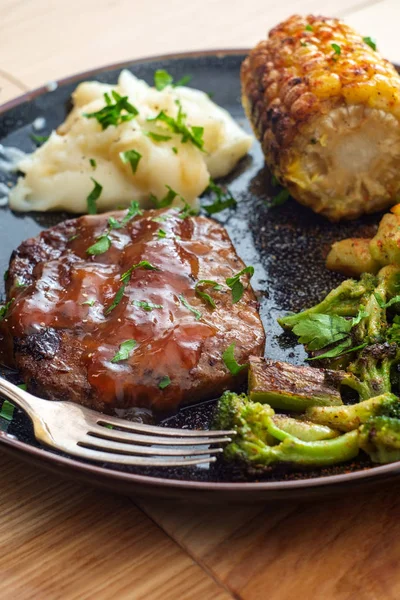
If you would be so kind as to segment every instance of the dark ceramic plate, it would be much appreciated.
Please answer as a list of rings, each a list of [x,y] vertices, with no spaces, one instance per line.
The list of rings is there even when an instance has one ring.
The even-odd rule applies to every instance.
[[[271,200],[277,192],[272,185],[257,142],[226,181],[238,202],[237,209],[225,211],[216,216],[226,227],[239,253],[246,263],[255,266],[254,288],[259,291],[262,317],[267,334],[266,352],[268,356],[298,363],[304,359],[303,351],[290,336],[283,334],[276,322],[276,317],[288,310],[297,310],[315,302],[340,280],[324,268],[324,254],[334,240],[372,230],[378,220],[377,215],[349,224],[332,225],[290,200],[283,206],[270,208]],[[18,409],[10,426],[0,417],[0,443],[4,450],[44,468],[126,493],[190,498],[198,500],[250,501],[338,492],[347,487],[381,483],[400,472],[400,462],[374,468],[366,459],[335,468],[309,471],[275,470],[256,480],[220,462],[208,468],[174,469],[151,469],[117,468],[107,464],[95,465],[57,454],[38,445],[33,436],[30,420]],[[212,94],[215,101],[226,109],[249,131],[241,106],[239,72],[245,53],[241,51],[220,51],[162,57],[109,67],[69,78],[60,82],[54,91],[42,88],[9,103],[0,109],[0,143],[30,152],[36,147],[29,136],[33,133],[47,134],[64,119],[68,110],[71,92],[79,82],[91,78],[114,84],[122,67],[131,69],[134,74],[151,83],[155,69],[165,68],[177,79],[187,74],[192,76],[191,85]],[[6,270],[11,252],[21,241],[58,222],[69,215],[41,213],[16,214],[4,207],[0,212],[0,271]],[[210,402],[187,408],[159,424],[191,428],[208,427],[215,403]],[[33,120],[43,116],[46,120],[46,129],[36,133],[32,127]],[[8,183],[13,179],[0,171],[0,181]]]

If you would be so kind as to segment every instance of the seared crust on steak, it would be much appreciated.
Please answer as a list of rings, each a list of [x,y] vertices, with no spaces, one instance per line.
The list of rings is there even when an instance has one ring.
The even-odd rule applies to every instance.
[[[44,398],[70,400],[101,411],[111,412],[116,408],[143,406],[162,411],[175,410],[179,405],[219,396],[226,389],[238,389],[245,377],[245,372],[234,378],[222,361],[222,354],[230,344],[235,343],[235,358],[240,363],[246,363],[250,355],[262,355],[264,344],[264,332],[257,309],[258,305],[246,275],[242,279],[246,291],[235,305],[225,281],[246,266],[238,257],[224,228],[213,220],[201,216],[182,219],[177,209],[146,211],[120,228],[108,229],[109,216],[121,220],[126,212],[81,217],[60,224],[23,243],[12,255],[6,287],[10,308],[0,327],[4,341],[3,359],[19,368],[31,391]],[[201,280],[212,280],[221,285],[221,289],[203,288],[213,299],[215,307],[196,294],[195,285]],[[111,247],[101,254],[91,255],[86,251],[105,233],[109,236]],[[115,360],[121,345],[128,340],[136,340],[136,345],[122,360]]]

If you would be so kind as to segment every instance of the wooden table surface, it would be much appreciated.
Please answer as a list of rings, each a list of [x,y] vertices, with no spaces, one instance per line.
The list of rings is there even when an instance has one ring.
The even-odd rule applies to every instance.
[[[238,507],[206,507],[174,504],[163,500],[141,501],[82,486],[24,465],[0,453],[1,490],[0,495],[0,598],[5,599],[127,599],[198,600],[240,598],[247,600],[335,599],[382,600],[400,598],[400,515],[399,486],[313,503],[286,502]],[[128,0],[0,0],[0,103],[51,80],[108,63],[171,52],[212,48],[248,47],[256,42],[279,20],[299,11],[342,16],[365,35],[377,38],[380,49],[389,59],[400,61],[398,37],[400,0],[251,0],[240,5],[226,0],[178,0],[143,2]]]

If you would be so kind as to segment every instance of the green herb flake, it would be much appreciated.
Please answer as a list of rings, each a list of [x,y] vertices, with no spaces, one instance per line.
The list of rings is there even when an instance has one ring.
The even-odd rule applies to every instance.
[[[363,41],[375,51],[377,50],[377,46],[375,40],[372,38],[368,36],[367,37],[363,37]]]
[[[125,290],[125,284],[124,284],[120,286],[120,287],[117,291],[114,297],[113,301],[111,305],[105,309],[104,314],[107,315],[118,306],[123,297]]]
[[[86,250],[87,254],[92,255],[98,255],[102,254],[106,252],[110,249],[111,245],[111,240],[108,234],[104,234],[99,237],[95,243]]]
[[[283,205],[289,198],[290,197],[290,193],[287,189],[283,189],[271,200],[270,205],[274,207]]]
[[[179,294],[179,299],[182,305],[195,315],[196,320],[197,320],[201,319],[202,315],[202,313],[192,306],[189,303],[182,294],[180,296]]]
[[[158,238],[161,239],[165,238],[167,234],[166,234],[165,230],[161,229],[159,229],[157,233]]]
[[[178,154],[178,149],[176,147],[172,147],[172,151],[174,154]]]
[[[82,307],[83,306],[87,305],[91,307],[94,306],[95,302],[95,300],[94,299],[90,299],[85,301],[82,303]]]
[[[161,309],[164,307],[163,306],[159,304],[155,304],[147,301],[140,301],[134,300],[132,303],[136,306],[141,308],[144,310],[149,312],[155,309]]]
[[[183,112],[181,104],[179,100],[175,100],[178,106],[178,114],[176,118],[169,116],[163,111],[154,117],[146,119],[150,122],[163,122],[173,133],[181,135],[181,142],[185,143],[189,141],[198,148],[203,151],[204,142],[203,138],[204,128],[195,126],[189,127],[186,125],[185,120],[187,115]]]
[[[142,157],[140,153],[133,149],[118,153],[121,160],[124,164],[130,164],[132,172],[134,175],[136,173],[139,163]]]
[[[160,215],[152,218],[151,220],[154,222],[159,223],[165,223],[169,219],[171,215],[169,214],[163,214],[165,215]]]
[[[338,44],[334,43],[332,43],[331,46],[334,51],[335,55],[339,56],[341,53],[341,48]]]
[[[134,339],[130,339],[125,341],[120,344],[118,352],[115,355],[111,360],[112,363],[115,363],[127,360],[134,349],[137,345],[137,343]]]
[[[299,337],[299,342],[306,345],[308,350],[313,351],[321,349],[329,345],[347,338],[353,325],[351,320],[337,315],[319,314],[313,314],[296,324],[292,331]]]
[[[138,202],[136,201],[132,201],[125,216],[120,222],[121,227],[123,227],[131,220],[137,216],[139,216],[143,215],[143,211],[140,207]]]
[[[161,91],[173,83],[173,77],[165,70],[160,69],[155,71],[154,76],[154,84],[155,88],[159,91]]]
[[[223,287],[215,281],[211,280],[199,280],[195,286],[195,291],[196,295],[203,299],[205,302],[210,304],[212,308],[216,308],[215,302],[211,296],[207,293],[198,288],[210,287],[216,291],[220,291]]]
[[[89,160],[91,166],[95,169],[96,169],[97,165],[97,163],[95,159],[91,158]]]
[[[10,299],[5,305],[1,306],[0,307],[0,321],[2,321],[5,317],[9,310],[11,306],[11,305],[15,299],[15,298]]]
[[[3,279],[5,281],[7,281],[9,277],[9,271],[8,269],[4,272]]]
[[[126,272],[122,274],[120,279],[124,284],[128,283],[134,270],[142,268],[148,270],[155,270],[153,271],[160,270],[156,267],[146,260],[143,260],[136,264],[132,265]]]
[[[12,422],[13,418],[15,407],[12,403],[7,400],[4,400],[2,406],[0,410],[0,417],[1,417],[6,420]]]
[[[179,194],[175,191],[168,185],[164,186],[166,187],[168,191],[166,195],[160,200],[156,199],[158,198],[152,194],[150,196],[150,200],[155,203],[156,208],[164,208],[168,207],[172,204],[174,200]]]
[[[305,28],[306,32],[307,31],[313,32],[313,27],[309,24],[307,24]]]
[[[246,274],[250,275],[250,280],[254,273],[254,267],[248,266],[233,276],[226,279],[226,284],[231,288],[232,294],[232,299],[233,303],[237,303],[242,297],[244,292],[244,287],[241,281],[241,277]]]
[[[18,384],[18,386],[17,387],[24,391],[27,391],[27,384],[25,383],[21,383],[23,384]]]
[[[204,210],[210,215],[218,213],[227,208],[231,208],[236,207],[237,203],[232,195],[229,190],[224,191],[220,186],[218,186],[210,177],[208,189],[205,191],[214,193],[216,197],[215,201],[211,204],[207,205],[203,205]]]
[[[183,86],[190,82],[192,78],[190,75],[185,75],[179,80],[175,83],[171,74],[170,74],[165,70],[160,69],[155,71],[154,76],[154,86],[158,91],[162,91],[165,87],[170,86],[174,87]]]
[[[114,103],[108,93],[103,94],[106,106],[98,111],[91,113],[84,113],[83,116],[90,118],[95,118],[101,126],[103,130],[112,125],[116,126],[124,122],[131,120],[139,114],[138,109],[128,102],[128,96],[121,97],[114,89],[111,93]]]
[[[234,356],[235,346],[234,342],[222,353],[222,358],[225,365],[227,367],[231,374],[235,376],[239,374],[242,370],[247,368],[249,364],[241,364],[243,365],[238,364]]]
[[[167,376],[163,376],[159,383],[159,389],[163,390],[171,384],[171,379]]]
[[[97,182],[94,178],[91,178],[94,184],[94,187],[90,194],[88,195],[87,200],[87,204],[88,214],[93,215],[97,213],[97,201],[101,195],[103,189],[102,185]]]
[[[43,144],[48,140],[50,136],[49,135],[45,136],[35,135],[37,134],[31,134],[30,136],[32,140],[37,146],[41,146]]]
[[[145,132],[145,135],[154,141],[159,142],[168,141],[172,139],[172,137],[168,135],[164,135],[153,132]]]
[[[184,199],[180,197],[184,204],[183,208],[179,210],[178,214],[179,218],[183,219],[183,220],[190,216],[194,216],[194,215],[198,214],[198,211],[192,208]]]

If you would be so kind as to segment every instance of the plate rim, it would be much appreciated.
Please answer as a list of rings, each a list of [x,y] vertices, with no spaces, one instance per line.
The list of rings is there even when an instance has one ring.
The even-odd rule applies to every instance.
[[[316,488],[327,488],[341,484],[348,485],[354,482],[370,482],[388,475],[395,475],[400,467],[400,461],[351,472],[305,479],[273,481],[243,482],[230,482],[196,481],[185,479],[173,479],[120,471],[87,462],[82,462],[71,457],[64,457],[44,448],[33,446],[14,437],[0,430],[0,446],[9,451],[15,450],[22,459],[27,458],[39,459],[43,466],[64,466],[72,471],[93,476],[100,482],[105,479],[117,483],[142,485],[148,489],[165,488],[177,491],[186,490],[209,493],[216,492],[282,492]],[[222,59],[227,56],[243,56],[248,54],[250,48],[230,48],[222,49],[197,50],[188,52],[180,52],[150,56],[100,66],[55,80],[24,93],[0,105],[0,115],[22,104],[52,91],[49,87],[49,83],[56,83],[58,87],[70,84],[85,77],[91,77],[107,71],[126,68],[134,65],[164,60],[175,60],[213,56]]]
[[[42,85],[17,96],[0,105],[0,115],[9,110],[18,106],[26,101],[31,101],[37,97],[56,90],[58,87],[72,83],[78,80],[108,71],[127,68],[131,65],[147,63],[163,60],[177,60],[185,58],[198,58],[206,56],[214,56],[220,58],[227,56],[236,56],[247,55],[252,49],[248,48],[228,48],[177,52],[144,57],[108,64],[93,68],[57,79],[53,79]],[[54,84],[58,85],[54,90],[48,87]]]

